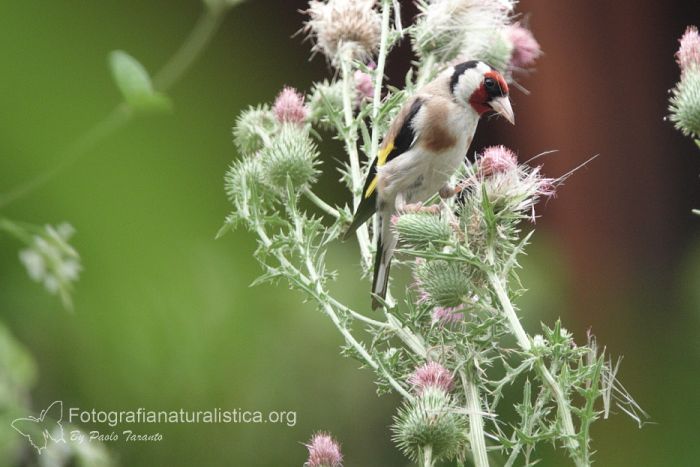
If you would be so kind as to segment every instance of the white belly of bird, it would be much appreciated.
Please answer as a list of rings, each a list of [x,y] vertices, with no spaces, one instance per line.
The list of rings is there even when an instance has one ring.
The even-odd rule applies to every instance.
[[[420,147],[416,147],[399,157],[389,162],[379,169],[380,187],[379,194],[382,201],[393,204],[399,194],[405,204],[424,202],[436,194],[444,185],[448,183],[459,167],[464,162],[473,134],[469,129],[460,125],[460,132],[456,134],[457,142],[451,150],[435,154]]]

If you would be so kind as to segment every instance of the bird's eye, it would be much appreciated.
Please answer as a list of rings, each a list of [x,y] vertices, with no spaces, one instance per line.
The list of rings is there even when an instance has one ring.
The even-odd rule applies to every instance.
[[[496,83],[494,79],[489,77],[484,80],[484,83],[487,88],[492,89],[496,86]]]

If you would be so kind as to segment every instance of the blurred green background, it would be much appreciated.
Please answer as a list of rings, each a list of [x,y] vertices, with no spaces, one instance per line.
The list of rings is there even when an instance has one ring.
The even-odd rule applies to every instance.
[[[297,411],[297,425],[172,425],[159,427],[165,438],[159,443],[107,445],[121,466],[259,465],[301,465],[305,459],[304,443],[315,429],[331,430],[342,442],[348,466],[407,465],[388,438],[396,397],[376,397],[371,375],[337,354],[341,340],[329,322],[282,285],[248,288],[260,270],[252,258],[255,238],[241,231],[213,240],[229,207],[222,189],[224,170],[236,156],[229,131],[239,111],[248,105],[271,100],[285,83],[303,89],[330,72],[319,56],[311,62],[301,36],[290,38],[301,26],[303,1],[250,1],[232,11],[204,55],[172,90],[175,114],[137,119],[38,190],[0,211],[1,216],[37,223],[70,221],[78,231],[73,243],[81,254],[85,268],[77,287],[73,314],[29,279],[17,258],[18,243],[0,235],[0,319],[35,358],[38,375],[31,397],[35,412],[60,399],[68,406],[109,410],[230,408]],[[661,6],[610,6],[605,1],[547,7],[542,2],[522,1],[520,11],[532,11],[531,25],[546,53],[534,75],[523,80],[533,95],[517,94],[518,131],[502,137],[503,126],[489,125],[478,144],[506,141],[527,157],[546,149],[561,148],[548,174],[559,175],[594,153],[603,152],[603,161],[576,175],[546,207],[522,274],[529,291],[520,304],[531,332],[559,317],[581,340],[590,326],[613,355],[625,354],[621,380],[656,422],[640,430],[622,414],[596,424],[593,430],[598,466],[693,466],[699,457],[700,383],[700,237],[689,207],[699,207],[697,151],[664,121],[666,92],[678,76],[672,56],[686,21],[700,20],[697,4],[671,1]],[[0,193],[57,164],[59,152],[109,111],[121,98],[110,78],[106,57],[111,50],[123,48],[155,72],[182,42],[202,8],[198,0],[156,1],[44,2],[0,2],[0,41],[3,53],[0,80]],[[354,248],[346,244],[335,251],[332,262],[347,271],[342,293],[359,306],[366,306],[367,284],[352,280]],[[402,76],[410,58],[403,47],[388,69],[396,81]],[[542,466],[566,465],[565,460],[545,446]],[[340,155],[340,148],[327,145],[326,161]],[[0,459],[0,465],[17,465],[14,459]],[[330,178],[323,189],[335,187]]]

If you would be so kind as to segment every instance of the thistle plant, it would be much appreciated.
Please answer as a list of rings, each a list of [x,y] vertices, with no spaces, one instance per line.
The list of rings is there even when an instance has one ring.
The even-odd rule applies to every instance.
[[[518,163],[515,153],[502,146],[487,148],[466,161],[455,183],[460,189],[456,198],[440,202],[437,197],[422,208],[402,210],[391,220],[399,241],[397,263],[413,272],[409,284],[393,284],[393,289],[405,288],[405,299],[397,300],[389,294],[380,313],[372,315],[340,301],[329,290],[336,273],[328,268],[325,257],[345,231],[360,200],[363,181],[383,134],[400,107],[415,91],[452,62],[464,58],[488,60],[500,65],[510,79],[541,54],[533,35],[514,21],[514,1],[418,0],[420,14],[413,25],[400,25],[395,1],[331,0],[310,2],[305,30],[313,42],[312,51],[325,55],[334,77],[312,84],[307,95],[285,88],[273,103],[252,106],[239,115],[232,133],[239,155],[225,175],[225,189],[233,208],[219,234],[241,225],[259,238],[255,256],[264,271],[256,283],[284,281],[304,294],[334,325],[346,341],[341,354],[354,358],[376,375],[377,393],[395,392],[404,398],[394,418],[390,436],[406,457],[425,467],[441,461],[469,462],[479,467],[491,465],[532,465],[537,461],[535,448],[543,442],[564,449],[575,466],[592,465],[590,425],[617,407],[642,425],[645,414],[617,381],[618,366],[591,337],[578,345],[559,321],[530,334],[521,323],[515,301],[524,291],[518,277],[519,261],[533,233],[522,227],[535,221],[534,207],[540,199],[551,198],[563,180],[544,177],[541,168]],[[349,192],[350,205],[335,206],[313,191],[319,176],[332,176],[315,142],[323,136],[339,139],[346,153],[340,179]],[[384,69],[389,52],[403,38],[410,38],[417,59],[401,90],[384,86]],[[370,275],[372,253],[376,246],[376,225],[364,225],[355,232],[364,276]],[[523,397],[516,403],[505,403],[505,389],[516,385]]]
[[[700,149],[700,34],[696,26],[689,26],[679,41],[679,48],[675,56],[681,72],[681,79],[670,92],[671,96],[669,109],[671,113],[669,118],[673,122],[675,127],[685,135],[693,139]],[[694,209],[693,214],[700,215],[700,210]]]
[[[696,26],[689,26],[679,42],[680,46],[676,54],[676,59],[681,71],[681,79],[671,91],[670,108],[671,113],[670,119],[678,130],[695,140],[700,148],[700,35]]]

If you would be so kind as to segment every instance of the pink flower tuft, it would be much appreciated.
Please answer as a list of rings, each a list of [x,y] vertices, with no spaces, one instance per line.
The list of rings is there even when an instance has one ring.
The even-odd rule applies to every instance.
[[[700,35],[696,26],[689,26],[680,40],[680,47],[676,54],[676,58],[682,72],[684,72],[691,68],[700,66]]]
[[[292,123],[301,124],[307,119],[308,111],[304,103],[304,97],[292,87],[285,87],[276,98],[273,109],[275,116],[280,123]]]
[[[342,467],[342,463],[343,457],[341,453],[339,444],[327,433],[320,432],[313,435],[309,444],[306,445],[309,452],[309,457],[305,465],[308,467]]]
[[[372,100],[374,93],[374,88],[371,76],[370,75],[359,70],[357,70],[354,75],[355,86],[358,103],[364,100]]]
[[[452,324],[462,321],[464,319],[463,306],[457,307],[437,307],[433,309],[432,315],[432,319],[433,323],[437,323],[445,325]]]
[[[514,152],[504,146],[500,145],[501,146],[492,146],[485,149],[479,159],[479,169],[482,175],[487,176],[497,173],[503,173],[517,168],[517,158]]]
[[[537,58],[541,56],[542,52],[539,44],[530,30],[520,25],[520,23],[516,23],[509,26],[506,30],[506,36],[513,46],[513,51],[511,56],[510,65],[517,68],[526,68],[532,66]]]
[[[420,395],[426,388],[437,388],[449,392],[452,387],[453,379],[451,373],[440,364],[436,362],[430,362],[416,369],[409,379],[410,384],[412,384],[416,392]]]

